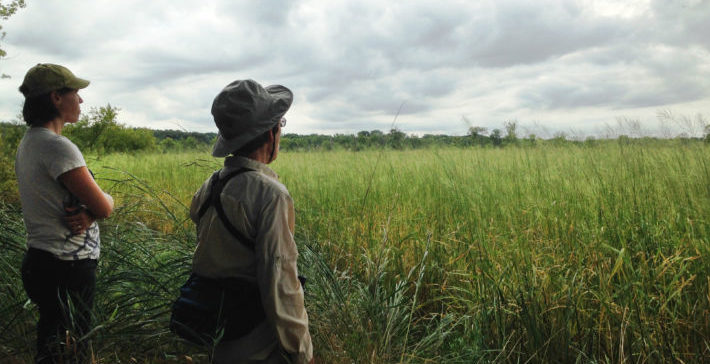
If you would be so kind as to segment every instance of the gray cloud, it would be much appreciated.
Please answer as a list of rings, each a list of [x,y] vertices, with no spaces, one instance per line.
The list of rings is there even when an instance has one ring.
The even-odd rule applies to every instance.
[[[651,15],[649,20],[653,23],[639,24],[645,37],[649,40],[655,40],[666,44],[680,46],[689,46],[698,45],[710,51],[710,38],[706,35],[710,34],[710,2],[703,0],[679,0],[675,1],[661,0],[650,0]]]
[[[236,78],[253,78],[263,83],[282,83],[295,91],[297,100],[292,111],[303,127],[301,133],[311,130],[339,132],[388,128],[401,104],[398,122],[405,131],[458,133],[465,130],[461,116],[492,124],[509,119],[538,120],[542,123],[587,125],[622,115],[647,114],[654,108],[676,108],[692,113],[709,111],[687,108],[710,98],[710,37],[710,1],[691,0],[626,3],[577,1],[428,1],[384,2],[380,1],[332,2],[317,0],[214,1],[202,4],[165,0],[142,2],[48,0],[30,3],[4,25],[8,33],[5,44],[11,55],[0,66],[15,77],[0,95],[0,109],[15,110],[20,99],[15,86],[24,71],[36,62],[63,62],[93,81],[86,91],[87,107],[113,103],[137,124],[156,125],[183,120],[190,128],[213,129],[209,108],[213,97],[225,84]]]
[[[504,67],[522,64],[533,64],[574,52],[578,50],[598,46],[623,34],[628,25],[622,22],[614,22],[604,18],[586,17],[581,8],[565,3],[547,2],[541,6],[537,3],[522,3],[502,5],[494,10],[493,24],[486,24],[476,29],[482,35],[480,42],[469,44],[469,55],[472,60],[485,67]]]
[[[546,68],[546,75],[531,81],[517,93],[523,104],[530,108],[538,107],[547,109],[585,107],[606,107],[614,110],[640,108],[656,106],[660,108],[679,103],[696,101],[710,97],[710,70],[705,65],[709,56],[695,50],[658,45],[640,45],[608,47],[603,51],[595,50],[589,57],[583,52],[560,62],[559,66]]]

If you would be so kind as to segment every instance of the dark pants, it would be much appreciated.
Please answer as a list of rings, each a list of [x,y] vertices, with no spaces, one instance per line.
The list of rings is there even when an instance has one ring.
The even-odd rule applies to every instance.
[[[96,279],[96,260],[88,259],[73,261],[59,260],[50,253],[42,250],[30,248],[24,258],[21,271],[24,288],[30,299],[39,307],[39,321],[37,325],[37,350],[36,363],[81,363],[90,361],[87,347],[87,340],[80,340],[89,331],[91,324],[91,310],[93,302]]]

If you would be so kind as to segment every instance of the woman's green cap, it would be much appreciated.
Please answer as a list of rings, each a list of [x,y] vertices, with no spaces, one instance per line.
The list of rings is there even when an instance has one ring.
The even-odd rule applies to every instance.
[[[88,86],[90,81],[76,77],[70,70],[63,66],[54,64],[44,64],[38,64],[30,69],[26,74],[23,82],[18,90],[27,98],[37,96],[57,90],[65,88],[74,89],[82,89]]]

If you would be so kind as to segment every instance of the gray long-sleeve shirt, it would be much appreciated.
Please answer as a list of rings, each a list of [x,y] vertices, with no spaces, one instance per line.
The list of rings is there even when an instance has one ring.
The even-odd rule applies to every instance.
[[[214,208],[209,208],[202,218],[197,217],[200,207],[210,196],[208,179],[194,195],[190,210],[191,219],[197,224],[198,244],[193,259],[193,271],[199,275],[213,278],[238,277],[256,282],[259,287],[267,320],[250,333],[238,339],[221,343],[216,349],[215,359],[224,358],[226,362],[236,362],[244,360],[265,360],[277,357],[278,343],[298,363],[307,363],[312,357],[312,345],[308,327],[308,318],[304,305],[304,298],[297,271],[298,252],[293,236],[295,220],[293,202],[285,186],[279,182],[275,173],[263,163],[243,157],[232,156],[226,158],[220,178],[243,167],[254,170],[234,176],[225,186],[221,194],[221,201],[227,217],[235,228],[256,241],[254,252],[242,244],[224,226]]]

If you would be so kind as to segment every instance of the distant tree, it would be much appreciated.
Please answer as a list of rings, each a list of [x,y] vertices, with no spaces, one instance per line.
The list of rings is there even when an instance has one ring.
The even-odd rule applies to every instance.
[[[674,139],[678,140],[682,145],[685,145],[690,144],[691,140],[692,140],[690,134],[686,132],[682,132]]]
[[[404,149],[404,142],[406,135],[405,133],[396,128],[392,128],[387,136],[387,144],[391,147],[395,149]]]
[[[478,126],[472,126],[468,128],[467,135],[467,141],[464,145],[481,145],[486,143],[488,138],[485,135],[487,131],[487,128]]]
[[[196,138],[192,136],[188,136],[188,137],[182,140],[181,144],[182,144],[184,149],[189,150],[196,149],[198,145],[198,142]]]
[[[110,133],[110,129],[118,126],[116,118],[120,109],[107,104],[107,106],[98,108],[91,108],[88,115],[83,115],[77,123],[68,125],[64,129],[63,133],[82,149],[92,150],[96,148],[102,136],[105,132]]]
[[[0,19],[7,20],[11,16],[15,14],[20,8],[26,7],[25,0],[12,0],[9,2],[4,4],[1,0],[0,3]],[[4,40],[6,33],[2,29],[4,28],[0,24],[0,41]],[[4,58],[7,54],[5,50],[0,46],[0,59]],[[9,76],[3,73],[0,77],[3,78],[9,78]]]
[[[371,145],[370,132],[368,131],[359,131],[356,138],[355,145],[355,150],[361,150],[369,148]]]
[[[0,123],[0,201],[10,202],[13,203],[18,202],[17,185],[14,170],[14,164],[17,147],[27,127],[23,122],[19,121],[22,117],[18,117],[19,120],[9,123],[4,122]]]
[[[424,144],[423,140],[416,135],[411,135],[406,138],[406,139],[408,143],[407,143],[410,148],[415,149],[421,148]]]
[[[336,146],[343,149],[354,149],[356,145],[355,136],[351,134],[335,134],[332,139],[335,146]]]
[[[631,144],[631,139],[629,136],[625,135],[619,135],[617,139],[617,142],[621,145],[626,145]]]
[[[181,147],[180,143],[176,142],[175,140],[169,137],[167,137],[163,139],[158,143],[158,148],[161,152],[166,153],[172,151],[180,150]]]
[[[494,129],[489,137],[489,138],[493,146],[501,146],[502,144],[502,139],[501,130],[499,129]]]
[[[380,147],[384,146],[386,141],[385,137],[383,132],[379,130],[372,130],[369,135],[370,143],[371,146]]]
[[[9,122],[0,122],[0,155],[4,155],[9,157],[14,158],[18,146],[27,128],[26,124],[21,121],[23,116],[18,115],[16,120]]]
[[[105,107],[91,108],[88,114],[83,116],[76,124],[67,125],[64,129],[63,134],[69,138],[83,150],[89,150],[99,153],[126,152],[140,150],[151,150],[156,148],[156,141],[152,131],[146,128],[129,128],[118,123],[117,119],[120,109],[107,104]]]
[[[481,135],[485,135],[487,128],[478,126],[470,126],[468,130],[468,135],[473,137],[475,138]]]
[[[525,140],[529,146],[530,144],[531,146],[536,145],[537,140],[537,136],[536,135],[531,133],[532,134],[529,134]]]
[[[568,140],[567,138],[567,134],[563,132],[556,132],[553,136],[553,138],[549,140],[551,144],[559,145],[563,145],[567,144]]]
[[[509,143],[516,143],[518,139],[517,138],[517,132],[516,134],[517,126],[517,122],[515,121],[507,121],[503,123],[506,130],[506,132],[505,141]]]
[[[213,145],[216,137],[216,133],[212,132],[206,133],[192,132],[180,130],[153,130],[153,134],[156,139],[158,143],[167,138],[173,139],[175,141],[180,141],[190,137],[194,138],[196,140],[199,147],[208,147]],[[286,136],[282,135],[282,139]]]
[[[281,138],[280,147],[281,150],[288,151],[296,149],[296,142],[292,136],[294,135],[292,134],[283,134]]]
[[[156,143],[151,130],[144,128],[127,128],[123,126],[118,126],[110,129],[110,133],[104,133],[105,138],[99,145],[98,151],[103,151],[107,153],[118,152],[145,151],[154,150],[156,147]]]

